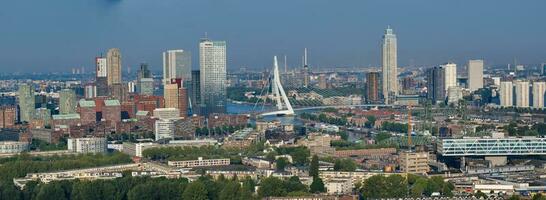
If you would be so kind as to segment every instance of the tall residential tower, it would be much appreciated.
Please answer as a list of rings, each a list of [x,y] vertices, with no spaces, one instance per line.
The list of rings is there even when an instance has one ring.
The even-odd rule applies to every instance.
[[[107,65],[107,75],[108,79],[107,80],[108,86],[110,86],[114,84],[121,84],[122,77],[121,70],[121,54],[119,49],[117,48],[113,48],[108,50],[106,59]]]
[[[382,57],[382,88],[385,104],[390,104],[394,103],[395,98],[398,93],[397,66],[397,40],[396,36],[393,31],[389,26],[385,31],[382,42],[382,49],[381,53]]]

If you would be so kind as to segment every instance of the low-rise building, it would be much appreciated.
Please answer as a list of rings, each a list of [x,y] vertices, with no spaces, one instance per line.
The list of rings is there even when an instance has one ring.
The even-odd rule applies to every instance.
[[[429,156],[428,152],[402,152],[400,155],[400,167],[402,172],[406,173],[425,174],[430,171],[429,164]]]
[[[351,179],[335,179],[331,180],[325,181],[324,185],[327,193],[330,194],[337,195],[346,194],[350,194],[352,191],[353,186],[351,180]]]
[[[29,146],[29,143],[25,142],[11,141],[0,141],[0,154],[3,154],[20,153],[28,150]]]
[[[176,161],[168,161],[168,165],[170,166],[184,168],[202,167],[211,166],[226,166],[230,164],[230,160],[229,158],[221,159],[204,159],[200,157],[196,160]]]
[[[142,157],[142,152],[147,149],[154,148],[177,147],[196,146],[196,147],[208,145],[213,145],[217,143],[217,140],[209,139],[205,139],[201,140],[172,140],[168,142],[170,143],[165,144],[161,144],[149,142],[145,143],[133,143],[127,142],[123,143],[123,152],[129,155],[133,156]]]
[[[69,138],[67,142],[69,151],[80,153],[103,153],[107,151],[107,142],[106,138]]]

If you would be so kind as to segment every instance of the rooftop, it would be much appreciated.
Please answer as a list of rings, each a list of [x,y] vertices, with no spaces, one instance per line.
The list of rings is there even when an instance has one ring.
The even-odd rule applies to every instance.
[[[52,116],[54,120],[58,120],[71,119],[80,119],[80,115],[78,114],[60,114],[58,115],[54,115]]]
[[[82,98],[79,102],[80,107],[95,107],[96,105],[95,106],[95,101],[87,100],[83,99]]]
[[[120,104],[119,100],[106,100],[104,101],[105,105],[106,106],[120,106]]]

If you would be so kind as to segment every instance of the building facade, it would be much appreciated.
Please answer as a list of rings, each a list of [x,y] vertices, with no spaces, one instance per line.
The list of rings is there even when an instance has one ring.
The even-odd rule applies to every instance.
[[[108,50],[107,55],[107,82],[108,86],[110,86],[114,84],[121,84],[122,79],[121,62],[122,57],[121,56],[120,50],[117,48],[113,48]]]
[[[428,165],[429,157],[428,152],[402,152],[400,155],[400,167],[402,172],[408,173],[421,174],[426,174],[429,170],[430,172],[429,163]]]
[[[226,81],[227,77],[226,64],[226,41],[213,41],[205,39],[200,42],[200,81],[201,103],[205,109],[204,114],[207,115],[210,113],[224,113],[226,104]]]
[[[468,74],[468,89],[472,92],[477,90],[483,88],[483,73],[484,61],[482,60],[470,60],[469,59],[467,68]]]
[[[379,97],[379,85],[380,73],[378,72],[368,72],[366,75],[366,101],[369,103],[375,103],[379,102],[380,98]]]
[[[76,95],[74,90],[70,89],[63,89],[60,91],[59,108],[59,113],[62,114],[71,114],[76,113],[76,106],[77,108],[76,99]]]
[[[28,84],[21,84],[23,85],[19,85],[18,94],[19,100],[20,120],[21,122],[25,121],[30,122],[35,111],[35,103],[34,88],[32,85]]]
[[[70,151],[80,153],[103,153],[107,152],[107,139],[105,138],[70,138],[67,140],[68,150]]]
[[[533,91],[532,93],[533,97],[533,107],[536,108],[544,108],[544,98],[546,91],[546,82],[533,82],[533,87],[532,85]]]
[[[515,83],[516,103],[516,107],[529,107],[530,103],[529,102],[530,95],[529,90],[529,82],[527,81],[516,81]]]
[[[427,98],[433,102],[435,104],[439,102],[444,102],[446,94],[445,85],[445,71],[443,67],[441,66],[437,66],[432,68],[428,69],[427,74]]]
[[[185,82],[187,81],[191,81],[192,76],[191,75],[191,54],[189,51],[179,50],[169,50],[163,53],[163,84],[170,84],[171,79],[181,79]]]
[[[384,97],[385,104],[390,104],[394,102],[395,98],[398,93],[398,83],[397,74],[398,76],[397,67],[397,39],[392,29],[389,26],[385,31],[382,42],[382,81],[382,93]]]
[[[506,107],[510,107],[513,106],[513,83],[510,81],[502,81],[500,84],[499,92],[500,106]]]
[[[200,157],[196,160],[176,161],[168,161],[168,165],[170,166],[182,168],[205,167],[208,166],[226,166],[230,164],[230,160],[229,158],[221,159],[204,159]]]
[[[444,69],[445,76],[444,77],[445,84],[444,82],[444,90],[446,91],[446,95],[450,87],[456,87],[457,85],[457,68],[456,64],[452,63],[447,63],[443,65],[440,66]]]

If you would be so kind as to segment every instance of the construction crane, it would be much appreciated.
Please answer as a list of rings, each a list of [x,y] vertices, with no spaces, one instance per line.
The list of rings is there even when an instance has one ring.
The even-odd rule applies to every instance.
[[[412,140],[412,124],[411,119],[412,121],[411,116],[412,118],[411,112],[412,106],[410,105],[409,104],[407,108],[408,110],[408,147],[411,152]]]

